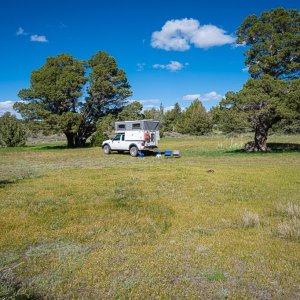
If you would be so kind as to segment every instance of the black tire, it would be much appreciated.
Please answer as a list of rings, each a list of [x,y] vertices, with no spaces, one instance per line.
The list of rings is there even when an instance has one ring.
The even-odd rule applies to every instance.
[[[139,150],[136,146],[132,146],[130,149],[130,154],[133,158],[134,157],[138,156],[139,152]]]
[[[104,154],[108,154],[107,155],[111,153],[111,149],[109,145],[108,146],[107,144],[103,146],[103,150]]]

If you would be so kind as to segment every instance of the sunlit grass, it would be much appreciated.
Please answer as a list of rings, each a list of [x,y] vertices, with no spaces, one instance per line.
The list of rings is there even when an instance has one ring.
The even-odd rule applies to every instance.
[[[0,295],[26,294],[59,298],[222,298],[279,298],[294,299],[299,297],[299,273],[300,247],[298,235],[300,195],[300,152],[280,152],[263,154],[249,154],[236,152],[250,137],[229,138],[222,136],[216,137],[173,139],[162,139],[161,150],[178,149],[183,156],[179,159],[168,159],[152,157],[132,158],[128,154],[104,156],[99,149],[91,148],[73,150],[43,145],[18,149],[0,149],[0,180],[2,184],[0,188],[0,229]],[[297,143],[297,137],[269,137],[272,142]]]

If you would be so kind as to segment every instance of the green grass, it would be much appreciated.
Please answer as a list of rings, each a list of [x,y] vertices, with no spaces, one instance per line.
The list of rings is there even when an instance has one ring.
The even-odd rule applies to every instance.
[[[128,155],[113,154],[106,157],[98,148],[66,149],[61,143],[29,146],[16,149],[0,149],[0,299],[20,295],[25,297],[66,298],[108,298],[112,299],[179,298],[223,299],[228,298],[260,298],[295,299],[300,297],[300,242],[299,238],[300,174],[300,151],[275,151],[265,154],[258,153],[248,154],[236,151],[250,138],[220,136],[178,139],[163,139],[160,144],[161,150],[180,149],[182,157],[178,159],[159,159],[154,157],[132,158]],[[270,136],[270,143],[299,143],[300,136]]]

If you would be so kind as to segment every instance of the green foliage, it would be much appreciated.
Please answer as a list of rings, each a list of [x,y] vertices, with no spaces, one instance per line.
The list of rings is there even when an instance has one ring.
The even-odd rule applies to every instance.
[[[97,130],[99,130],[107,135],[111,135],[114,129],[114,125],[116,121],[116,117],[114,115],[110,114],[108,114],[100,119],[97,123]]]
[[[157,109],[153,107],[154,108],[144,110],[144,115],[145,119],[149,119],[158,120],[160,119],[160,111]]]
[[[211,116],[213,125],[216,129],[220,130],[224,133],[232,133],[234,132],[239,133],[247,131],[247,130],[250,126],[245,115],[241,113],[237,114],[234,108],[232,107],[224,107],[221,101],[221,104],[214,107],[209,112]]]
[[[249,47],[245,52],[246,58],[245,63],[249,68],[249,72],[253,78],[260,78],[263,74],[267,74],[275,78],[282,79],[291,79],[299,77],[300,67],[300,15],[298,10],[285,10],[281,7],[262,13],[260,17],[253,15],[247,17],[237,31],[238,43],[243,43]]]
[[[121,121],[137,120],[145,118],[142,112],[143,106],[140,102],[136,101],[135,101],[133,102],[132,102],[128,105],[123,107],[122,111],[118,114],[118,120]]]
[[[96,126],[97,128],[96,132],[94,133],[93,134],[90,141],[90,145],[95,147],[100,146],[102,145],[103,141],[109,139],[109,136],[112,135],[114,128],[114,124],[116,120],[116,117],[111,114],[109,114],[103,117],[98,121]]]
[[[55,57],[51,57],[47,58],[46,63],[39,69],[31,73],[31,84],[30,88],[21,90],[18,95],[26,103],[20,102],[14,106],[27,118],[30,119],[47,119],[52,114],[60,116],[64,113],[69,112],[76,113],[76,109],[78,106],[78,100],[82,93],[82,87],[86,82],[86,78],[84,77],[85,69],[82,62],[78,61],[68,54],[61,54]]]
[[[31,74],[31,84],[30,88],[21,90],[18,96],[24,101],[16,103],[14,107],[26,120],[37,121],[45,127],[48,131],[53,130],[57,132],[62,132],[66,135],[69,147],[73,147],[84,146],[86,141],[96,130],[96,124],[99,119],[111,112],[114,113],[120,110],[124,105],[126,98],[131,95],[130,86],[128,83],[125,72],[117,67],[116,60],[104,52],[100,51],[89,60],[85,62],[77,60],[68,54],[62,54],[55,57],[48,58],[44,66]],[[83,101],[80,97],[84,94],[84,87],[88,95]]]
[[[178,103],[175,103],[174,108],[168,111],[164,114],[164,130],[167,131],[176,131],[176,127],[177,123],[180,119],[182,114],[181,109],[181,108]]]
[[[106,133],[99,130],[97,130],[92,136],[90,141],[90,145],[94,147],[101,147],[102,143],[109,138],[107,134]]]
[[[25,145],[27,137],[27,133],[24,125],[22,121],[17,119],[14,115],[12,115],[8,112],[1,116],[0,119],[0,145],[10,147],[22,146]]]
[[[88,62],[91,72],[89,76],[89,81],[90,85],[88,89],[89,96],[84,104],[84,112],[93,116],[93,120],[98,119],[111,112],[119,111],[125,104],[125,99],[129,97],[132,93],[124,70],[118,68],[117,64],[114,58],[108,55],[107,53],[100,51],[91,58]]]
[[[223,272],[218,270],[216,271],[210,272],[205,274],[205,278],[206,277],[208,281],[224,281],[226,278]]]
[[[180,118],[177,123],[177,130],[179,133],[195,135],[200,135],[205,134],[211,132],[212,128],[212,123],[209,115],[206,111],[201,102],[197,99],[191,103],[191,104],[182,114]]]
[[[284,119],[279,122],[272,127],[272,131],[275,132],[286,134],[296,134],[300,133],[300,117],[293,119]]]

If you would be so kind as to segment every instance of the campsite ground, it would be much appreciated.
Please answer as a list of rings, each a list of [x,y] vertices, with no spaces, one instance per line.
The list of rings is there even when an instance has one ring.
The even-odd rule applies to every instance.
[[[61,143],[43,144],[20,148],[0,149],[0,299],[17,294],[30,297],[65,298],[206,298],[223,299],[228,298],[295,299],[300,297],[300,154],[299,150],[279,149],[283,145],[299,144],[300,136],[271,136],[269,140],[277,150],[266,154],[255,153],[247,154],[238,151],[249,138],[244,136],[236,137],[213,136],[207,137],[176,139],[172,138],[163,139],[160,144],[161,149],[180,149],[182,157],[178,159],[167,159],[148,156],[144,158],[133,158],[126,154],[113,154],[106,157],[98,148],[66,149]]]

